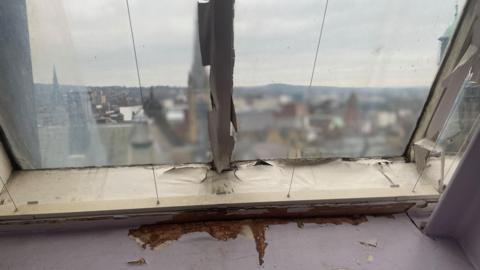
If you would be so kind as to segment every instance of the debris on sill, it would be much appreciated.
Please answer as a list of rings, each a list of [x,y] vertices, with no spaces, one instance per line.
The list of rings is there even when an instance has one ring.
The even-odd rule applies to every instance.
[[[244,235],[246,230],[250,232],[253,236],[258,254],[259,265],[263,265],[265,252],[267,245],[265,231],[271,225],[275,225],[291,223],[297,223],[298,228],[303,228],[303,224],[307,223],[318,224],[332,224],[336,225],[345,224],[358,225],[368,221],[365,216],[355,216],[353,217],[332,217],[328,218],[324,217],[312,218],[286,219],[256,219],[223,221],[213,221],[182,223],[176,224],[172,223],[145,225],[129,231],[129,235],[137,241],[144,248],[156,249],[163,247],[176,240],[180,239],[183,235],[196,232],[205,232],[211,235],[214,239],[225,241],[232,239],[236,239],[238,235]]]
[[[301,220],[297,221],[297,226],[299,229],[303,229],[304,228],[304,224],[303,221],[299,221]]]
[[[257,159],[253,165],[254,166],[273,166],[272,164],[264,160],[258,159],[258,161]]]
[[[370,239],[366,241],[359,241],[359,244],[364,245],[362,246],[376,248],[378,245],[378,241],[375,239]]]
[[[234,193],[234,184],[231,179],[233,179],[234,173],[233,171],[227,171],[220,174],[215,171],[212,171],[211,173],[212,175],[211,182],[211,190],[212,194],[222,195]]]
[[[127,264],[132,265],[143,265],[147,264],[146,260],[142,257],[140,259],[132,261],[127,262]]]

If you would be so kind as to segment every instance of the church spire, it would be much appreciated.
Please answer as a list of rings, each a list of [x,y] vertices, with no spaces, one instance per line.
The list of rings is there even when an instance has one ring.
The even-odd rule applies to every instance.
[[[58,85],[58,80],[57,76],[56,69],[55,65],[53,65],[53,78],[52,85],[53,83],[54,87],[58,87],[59,83]]]
[[[459,19],[458,16],[459,16],[458,11],[459,7],[458,4],[458,0],[455,5],[454,15],[454,19],[452,23],[450,24],[441,37],[439,37],[440,45],[440,51],[439,64],[440,64],[446,51],[449,42],[454,33],[457,24]]]
[[[54,101],[56,103],[63,101],[60,93],[60,87],[56,71],[56,68],[54,64],[53,66],[53,70],[52,87],[52,101]]]
[[[208,87],[208,76],[204,66],[203,66],[201,57],[199,35],[198,23],[195,23],[194,39],[193,48],[193,59],[188,76],[188,80],[187,99],[188,107],[187,120],[188,130],[187,137],[189,142],[194,143],[198,142],[198,137],[199,129],[197,121],[197,105],[199,101],[197,94],[202,92],[205,93]]]

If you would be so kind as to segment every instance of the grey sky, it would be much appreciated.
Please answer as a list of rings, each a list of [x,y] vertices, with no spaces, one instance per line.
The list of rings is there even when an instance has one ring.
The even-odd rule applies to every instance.
[[[428,85],[433,78],[438,63],[439,37],[453,20],[455,0],[330,0],[314,81],[314,85],[353,86],[395,86]],[[60,82],[66,84],[95,85],[120,85],[135,86],[137,82],[125,0],[28,0],[30,35],[35,82],[51,83],[53,65],[56,65]],[[236,0],[235,43],[236,48],[235,85],[241,86],[273,83],[308,84],[310,76],[325,0]],[[186,86],[192,56],[196,4],[195,0],[130,0],[133,24],[137,46],[142,84]]]

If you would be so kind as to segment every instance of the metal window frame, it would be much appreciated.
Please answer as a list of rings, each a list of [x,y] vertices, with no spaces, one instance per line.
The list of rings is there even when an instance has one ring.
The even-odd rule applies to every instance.
[[[414,131],[406,148],[404,154],[407,160],[414,161],[414,143],[425,138],[435,142],[444,124],[447,120],[449,112],[453,109],[455,99],[461,89],[459,88],[448,88],[444,85],[444,81],[448,78],[459,64],[471,44],[475,23],[478,19],[477,10],[478,9],[477,0],[468,0],[465,5],[459,21],[450,43],[434,80],[432,84],[430,92]]]
[[[288,205],[302,203],[312,204],[317,203],[327,204],[332,203],[374,203],[379,201],[410,201],[416,199],[412,197],[402,197],[394,193],[385,194],[381,196],[373,192],[359,200],[359,196],[351,195],[349,199],[340,201],[336,200],[334,193],[319,200],[318,194],[306,194],[304,198],[299,201],[286,199],[282,197],[270,198],[264,198],[260,197],[247,199],[242,196],[237,196],[234,200],[216,195],[210,199],[202,202],[199,198],[193,200],[194,204],[185,205],[179,208],[175,208],[173,202],[170,207],[156,206],[152,207],[149,200],[137,201],[134,206],[131,202],[96,202],[67,205],[41,206],[30,206],[28,214],[21,217],[21,219],[34,219],[39,217],[52,218],[58,218],[65,217],[66,213],[81,213],[80,218],[95,215],[112,216],[113,212],[117,217],[123,213],[131,213],[137,215],[141,215],[146,212],[153,212],[169,211],[173,209],[182,210],[189,210],[202,208],[239,206],[254,206],[258,207],[277,205]],[[411,139],[403,156],[409,161],[414,160],[412,151],[413,143],[427,136],[434,138],[439,131],[446,118],[444,113],[438,113],[448,111],[452,108],[455,92],[447,92],[446,88],[440,83],[454,70],[471,42],[473,27],[476,17],[474,11],[476,0],[468,0],[465,6],[449,47],[433,83],[430,93]],[[7,154],[4,148],[0,143],[0,175],[5,175],[6,182],[13,171],[11,165],[16,163]],[[231,108],[225,120],[229,127],[232,120],[233,108]],[[427,199],[434,201],[439,198],[435,196]],[[58,206],[65,211],[54,211]]]
[[[0,139],[0,177],[3,182],[6,183],[10,177],[12,173],[13,169],[12,164],[4,146],[3,145],[2,141]],[[0,181],[0,183],[2,186],[0,190],[3,190],[3,185]]]
[[[446,119],[448,112],[452,109],[454,101],[459,89],[448,90],[441,84],[454,69],[467,49],[471,41],[474,22],[476,18],[475,11],[476,0],[467,0],[455,31],[439,69],[433,82],[421,114],[404,152],[401,156],[410,161],[414,161],[413,147],[414,143],[424,138],[434,140],[438,134]],[[214,109],[209,112],[209,124],[210,142],[213,155],[213,168],[220,172],[230,169],[234,166],[231,159],[234,143],[231,133],[231,126],[237,129],[234,106],[232,100],[232,74],[225,72],[220,76],[211,76],[212,88],[216,88],[212,92],[212,100],[216,100]],[[202,53],[204,65],[211,65],[212,72],[230,67],[229,71],[233,72],[233,68],[235,55],[233,45],[233,20],[234,12],[228,12],[228,16],[220,16],[217,23],[213,22],[216,14],[221,14],[223,9],[233,6],[234,0],[228,0],[229,4],[225,7],[215,4],[216,0],[212,0],[206,4],[212,6],[207,13],[208,20],[201,20],[200,6],[205,9],[205,3],[199,3],[199,14],[200,36],[209,32],[202,45],[202,50],[208,53]],[[229,41],[225,44],[215,39],[215,33],[223,35],[228,31],[232,32]],[[215,25],[224,23],[229,21],[228,28],[218,29]],[[226,60],[214,55],[228,56]],[[221,47],[222,51],[217,54],[215,50]],[[226,82],[222,81],[217,77],[225,77]],[[12,164],[16,165],[15,160],[11,160]],[[5,147],[10,146],[5,141]],[[10,152],[15,149],[6,149]],[[219,12],[214,11],[219,8]],[[228,45],[223,47],[221,45]]]

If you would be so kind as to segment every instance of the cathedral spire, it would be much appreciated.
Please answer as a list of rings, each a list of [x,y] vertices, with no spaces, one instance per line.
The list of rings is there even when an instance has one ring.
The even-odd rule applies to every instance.
[[[52,88],[52,101],[56,103],[61,102],[62,100],[61,94],[60,91],[60,87],[58,79],[55,65],[53,65],[53,69]]]
[[[53,76],[52,85],[53,83],[54,87],[58,87],[58,80],[57,76],[56,69],[55,65],[53,65]]]
[[[198,23],[195,23],[194,32],[193,55],[193,59],[188,76],[188,82],[187,97],[188,109],[187,120],[188,130],[187,137],[189,142],[194,143],[198,142],[198,137],[199,129],[197,121],[197,105],[199,102],[197,94],[204,92],[205,93],[208,87],[208,76],[204,66],[203,66],[201,57],[199,35]]]

